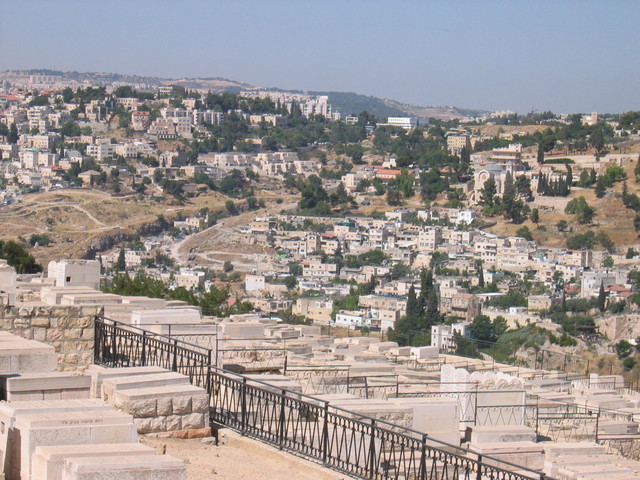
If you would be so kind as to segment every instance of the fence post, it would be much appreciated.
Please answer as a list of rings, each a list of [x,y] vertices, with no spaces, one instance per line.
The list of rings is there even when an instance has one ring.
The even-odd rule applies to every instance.
[[[536,400],[536,411],[535,428],[536,434],[538,438],[540,437],[539,428],[539,397],[537,397]]]
[[[476,480],[481,480],[482,478],[482,455],[478,454],[477,463],[477,469],[476,476]]]
[[[375,440],[376,426],[375,419],[371,419],[371,435],[369,449],[369,471],[370,473],[369,478],[375,478]]]
[[[420,469],[420,479],[422,480],[426,480],[426,441],[427,435],[423,433],[422,438],[421,452]]]
[[[477,426],[478,410],[478,384],[476,384],[474,398],[474,426]]]
[[[597,412],[595,430],[595,443],[598,443],[598,433],[599,427],[600,411],[600,407],[599,407]]]
[[[281,400],[279,420],[279,448],[283,450],[285,435],[285,403],[286,391],[287,390],[283,389],[280,396]]]
[[[243,380],[241,396],[241,434],[245,435],[247,421],[246,402],[247,378],[243,376]]]
[[[103,353],[104,340],[103,339],[103,330],[100,329],[101,324],[99,316],[96,316],[94,320],[94,364],[99,364]]]
[[[206,372],[206,377],[205,384],[207,392],[210,396],[212,395],[211,382],[211,361],[212,353],[211,349],[208,349],[208,358]]]
[[[174,340],[173,343],[173,354],[172,371],[177,372],[177,348],[178,348],[177,344],[177,340]]]
[[[328,416],[329,402],[325,402],[324,409],[324,417],[322,435],[322,456],[323,464],[327,464],[328,448]]]
[[[117,363],[117,349],[116,344],[117,338],[116,331],[117,325],[116,327],[115,321],[112,327],[111,354],[111,364],[110,366],[114,367],[118,366]]]
[[[142,349],[140,363],[141,361],[141,366],[146,366],[146,359],[147,339],[147,332],[145,329],[143,332],[142,345]]]

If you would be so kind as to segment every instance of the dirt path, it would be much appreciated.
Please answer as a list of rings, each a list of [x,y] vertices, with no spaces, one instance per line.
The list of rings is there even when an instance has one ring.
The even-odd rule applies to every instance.
[[[200,439],[181,440],[177,439],[161,439],[142,436],[141,442],[156,447],[166,446],[166,454],[187,460],[187,480],[237,480],[241,479],[262,480],[331,480],[351,478],[306,460],[227,430],[221,432],[227,437],[227,444],[219,446],[204,445]]]

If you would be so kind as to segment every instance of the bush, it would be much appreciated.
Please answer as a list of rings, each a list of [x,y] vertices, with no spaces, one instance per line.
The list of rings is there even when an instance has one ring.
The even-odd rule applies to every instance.
[[[632,357],[628,357],[623,360],[623,366],[626,372],[627,371],[632,370],[636,363],[636,360]]]
[[[48,246],[51,242],[50,238],[46,235],[40,234],[34,234],[30,236],[29,240],[29,244],[32,246],[38,245],[44,247]]]

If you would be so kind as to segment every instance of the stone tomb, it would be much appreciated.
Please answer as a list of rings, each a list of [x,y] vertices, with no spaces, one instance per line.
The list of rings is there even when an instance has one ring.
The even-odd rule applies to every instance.
[[[411,428],[417,431],[428,434],[429,438],[452,445],[459,446],[460,442],[459,419],[459,409],[458,400],[451,398],[413,398],[408,397],[404,398],[389,398],[388,401],[396,405],[406,407],[410,407],[413,411],[413,417]]]
[[[185,462],[180,459],[166,455],[160,456],[139,455],[123,456],[119,455],[101,457],[71,458],[66,460],[63,469],[62,480],[182,480],[186,480]]]
[[[537,436],[535,429],[521,425],[510,425],[490,426],[474,426],[467,429],[471,431],[470,438],[470,442],[473,444],[499,443],[502,442],[536,442]]]
[[[86,399],[90,398],[90,391],[91,377],[77,372],[43,372],[41,373],[26,373],[10,375],[0,375],[0,399],[12,402],[18,401],[51,400]]]
[[[86,444],[123,443],[137,443],[137,435],[132,416],[125,413],[113,410],[94,411],[79,410],[72,411],[37,413],[20,413],[16,414],[13,428],[15,441],[9,443],[9,448],[7,455],[11,457],[11,478],[15,480],[39,480],[31,476],[31,458],[38,446]]]
[[[126,456],[155,456],[156,452],[154,448],[141,444],[127,444],[118,443],[114,444],[96,444],[53,446],[40,446],[36,448],[32,461],[32,478],[44,480],[61,480],[65,461],[74,458],[91,458],[115,456],[123,457]]]
[[[109,378],[104,380],[102,386],[102,399],[112,404],[115,396],[119,391],[130,389],[153,387],[160,387],[172,385],[191,385],[187,376],[174,372],[163,372],[152,374]]]
[[[139,433],[150,433],[200,429],[208,427],[209,407],[209,396],[204,389],[188,384],[169,385],[140,388],[130,388],[122,390],[117,390],[114,397],[110,399],[116,407],[132,415]]]
[[[0,331],[0,374],[11,374],[33,372],[41,372],[52,371],[57,368],[57,356],[54,347],[32,340],[28,340],[4,331]]]
[[[169,370],[159,367],[154,366],[132,367],[109,368],[97,365],[90,365],[85,372],[91,376],[91,397],[96,398],[102,398],[102,383],[107,379],[119,377],[123,377],[154,374],[168,372]]]
[[[12,470],[11,464],[12,458],[10,455],[6,455],[8,445],[13,444],[19,440],[18,432],[14,428],[15,419],[18,414],[36,413],[44,411],[52,413],[71,411],[91,411],[99,415],[99,411],[112,411],[114,408],[99,401],[90,399],[92,400],[63,400],[41,401],[31,401],[7,403],[0,403],[0,468],[7,472]]]
[[[544,463],[543,447],[540,444],[528,441],[514,441],[516,442],[498,443],[493,443],[469,444],[468,449],[482,455],[485,463],[505,469],[509,469],[507,465],[501,463],[500,461],[507,462],[531,469],[536,470],[542,470]],[[490,459],[492,459],[500,460],[495,462]]]

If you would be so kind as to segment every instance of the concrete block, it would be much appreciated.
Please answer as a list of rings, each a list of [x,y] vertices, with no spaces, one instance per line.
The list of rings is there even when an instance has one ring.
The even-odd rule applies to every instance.
[[[181,397],[176,397],[172,399],[173,407],[173,413],[179,415],[191,413],[191,396],[179,396]]]

